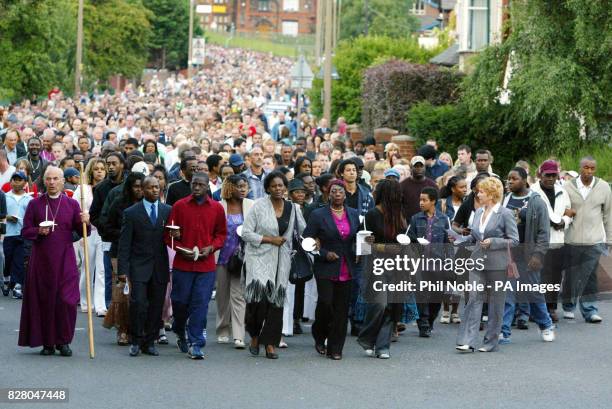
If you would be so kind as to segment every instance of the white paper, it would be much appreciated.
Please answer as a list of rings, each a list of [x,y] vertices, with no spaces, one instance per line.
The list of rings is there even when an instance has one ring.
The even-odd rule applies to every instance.
[[[418,243],[425,245],[430,244],[430,242],[424,238],[417,238]]]
[[[356,255],[360,256],[363,255],[370,255],[372,252],[371,246],[369,243],[365,242],[365,238],[370,236],[369,235],[371,234],[359,234],[362,232],[358,232],[356,240]]]

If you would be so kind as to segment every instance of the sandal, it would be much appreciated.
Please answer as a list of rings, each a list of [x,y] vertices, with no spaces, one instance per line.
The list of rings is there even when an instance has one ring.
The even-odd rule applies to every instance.
[[[130,344],[129,343],[128,337],[126,333],[118,333],[117,337],[117,341],[118,345],[122,346],[126,346]]]

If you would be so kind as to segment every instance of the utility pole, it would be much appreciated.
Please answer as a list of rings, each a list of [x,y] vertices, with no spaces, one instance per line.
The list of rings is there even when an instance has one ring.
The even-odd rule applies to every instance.
[[[324,66],[324,116],[330,125],[332,120],[331,115],[332,67],[332,53],[333,19],[332,21],[333,13],[333,7],[332,0],[326,0],[325,19],[325,52],[324,59],[325,57]]]
[[[369,30],[369,2],[368,0],[364,0],[364,6],[365,26],[364,33],[367,37]]]
[[[82,51],[83,39],[83,14],[84,0],[79,0],[78,6],[77,27],[77,35],[76,56],[75,79],[75,85],[74,94],[78,101],[80,97],[81,68],[82,62],[82,57],[83,49]]]
[[[316,22],[315,45],[315,62],[317,66],[320,64],[321,58],[321,40],[323,28],[323,7],[322,2],[326,0],[317,0],[316,5]]]
[[[189,36],[188,42],[189,40],[188,49],[188,67],[187,71],[188,79],[191,79],[192,73],[192,65],[193,47],[192,43],[193,37],[193,22],[194,0],[189,0],[189,31],[188,38]]]
[[[332,48],[335,49],[337,44],[337,21],[338,15],[337,0],[332,0],[333,2],[332,6],[333,10],[332,25]]]
[[[336,46],[340,38],[341,16],[342,12],[342,0],[336,0],[338,1],[337,10],[336,32]]]

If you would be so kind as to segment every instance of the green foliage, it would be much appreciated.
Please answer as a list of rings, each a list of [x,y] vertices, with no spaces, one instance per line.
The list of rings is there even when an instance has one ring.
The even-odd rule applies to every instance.
[[[335,54],[333,62],[341,79],[332,82],[332,120],[343,115],[349,124],[361,122],[362,102],[362,83],[364,71],[374,63],[387,60],[391,58],[400,59],[410,62],[425,63],[439,51],[421,49],[414,38],[398,39],[382,36],[363,36],[354,39],[340,42]],[[323,80],[318,78],[313,81],[313,87],[310,92],[311,108],[315,115],[320,117],[323,109],[321,98],[321,91],[323,87]]]
[[[189,2],[184,0],[143,0],[143,4],[152,12],[151,20],[152,30],[152,35],[150,41],[150,63],[157,68],[167,68],[186,67],[188,56]]]
[[[519,159],[531,159],[551,155],[566,157],[576,163],[580,156],[589,152],[610,150],[612,99],[612,29],[612,0],[589,2],[578,0],[543,1],[513,1],[511,11],[512,33],[503,44],[488,47],[475,58],[473,70],[462,85],[462,97],[457,105],[435,107],[424,103],[411,109],[407,126],[413,135],[423,139],[430,133],[441,141],[444,149],[453,152],[457,145],[466,142],[474,148],[489,148],[495,155],[495,169],[502,173]],[[509,105],[501,105],[498,101],[508,58],[514,67],[509,87],[511,94]],[[603,155],[604,160],[609,159],[609,155]]]
[[[149,40],[152,34],[150,21],[152,14],[139,0],[104,0],[86,4],[84,12],[84,31],[85,35],[84,46],[84,65],[85,77],[89,79],[99,79],[103,81],[116,74],[132,77],[140,75],[147,61]]]
[[[340,27],[340,39],[350,39],[364,34],[386,36],[397,38],[407,38],[419,27],[418,19],[410,13],[413,2],[412,0],[368,0],[368,12],[366,12],[364,0],[346,0],[342,4]],[[369,23],[367,33],[366,30],[366,23]]]
[[[599,146],[590,145],[577,150],[569,151],[557,155],[557,159],[561,162],[562,169],[567,170],[574,170],[579,172],[579,163],[582,158],[586,156],[592,156],[597,162],[596,175],[609,183],[612,183],[612,146],[607,145],[597,145]],[[533,165],[536,167],[551,156],[542,154],[536,156],[533,161]]]
[[[17,100],[23,98],[30,98],[34,95],[44,95],[55,85],[65,87],[70,85],[68,62],[74,64],[73,54],[70,53],[70,44],[76,31],[76,10],[70,6],[70,0],[40,0],[12,1],[4,2],[0,9],[0,78],[0,100],[5,99]]]

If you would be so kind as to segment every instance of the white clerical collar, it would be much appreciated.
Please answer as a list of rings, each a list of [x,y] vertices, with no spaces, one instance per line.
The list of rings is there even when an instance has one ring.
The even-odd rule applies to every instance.
[[[54,195],[48,194],[48,195],[51,199],[55,199],[59,198],[59,197],[61,194],[61,192],[58,192],[58,193]]]

